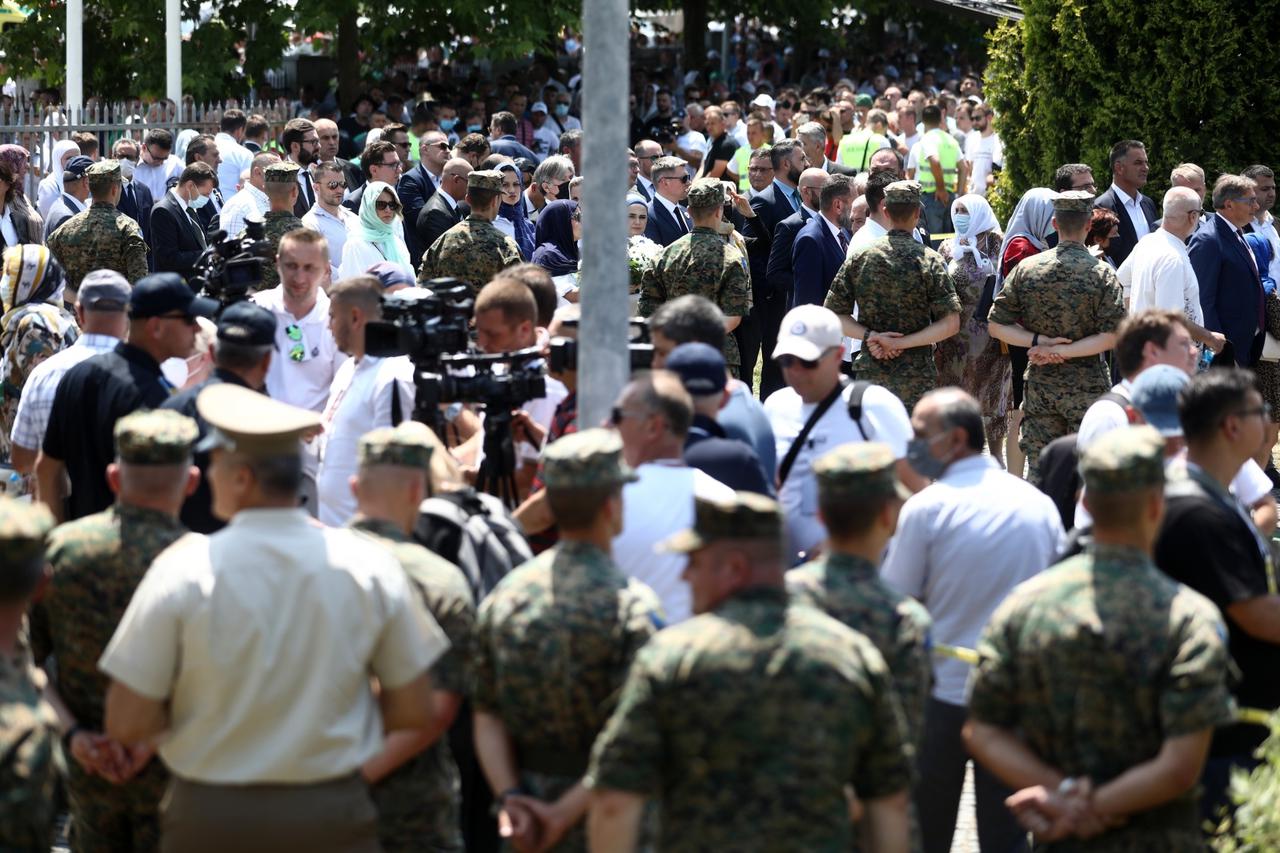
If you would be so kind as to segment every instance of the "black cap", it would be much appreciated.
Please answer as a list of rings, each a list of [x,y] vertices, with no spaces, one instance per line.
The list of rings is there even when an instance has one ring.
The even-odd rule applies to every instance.
[[[275,315],[266,308],[247,301],[241,301],[228,306],[219,318],[217,325],[217,338],[222,341],[249,346],[276,346],[275,338],[277,323]]]
[[[77,155],[68,162],[64,170],[64,175],[69,174],[73,175],[76,181],[84,177],[89,167],[93,165],[94,161],[89,157],[81,155]]]
[[[213,317],[216,313],[219,304],[213,299],[197,296],[178,274],[169,272],[151,274],[136,281],[130,296],[129,313],[132,318],[147,318],[180,311],[192,316]]]

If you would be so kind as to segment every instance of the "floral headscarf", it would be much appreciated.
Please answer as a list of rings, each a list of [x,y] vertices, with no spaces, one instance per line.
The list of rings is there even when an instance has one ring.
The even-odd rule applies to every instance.
[[[27,244],[9,248],[3,255],[3,275],[0,279],[0,298],[5,312],[0,320],[0,379],[3,383],[3,407],[0,411],[0,427],[9,428],[10,404],[18,399],[22,387],[33,369],[48,357],[72,344],[79,336],[78,327],[62,305],[65,283],[64,272],[55,257],[43,246]]]

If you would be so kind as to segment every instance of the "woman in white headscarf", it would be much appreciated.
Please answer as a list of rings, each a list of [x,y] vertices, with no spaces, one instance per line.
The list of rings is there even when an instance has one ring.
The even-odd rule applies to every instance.
[[[943,242],[938,250],[945,259],[961,303],[961,321],[959,333],[936,344],[934,353],[938,374],[938,386],[959,386],[979,401],[983,414],[986,439],[990,453],[998,459],[1003,455],[1011,390],[1010,360],[997,341],[990,338],[985,320],[973,317],[988,279],[995,276],[995,263],[1002,240],[1000,226],[988,202],[981,195],[971,194],[954,199],[951,210],[956,236]]]
[[[49,209],[61,196],[63,192],[62,176],[68,162],[80,152],[78,144],[71,139],[60,140],[54,145],[49,164],[49,172],[40,182],[37,189],[37,210],[42,219],[47,219]]]

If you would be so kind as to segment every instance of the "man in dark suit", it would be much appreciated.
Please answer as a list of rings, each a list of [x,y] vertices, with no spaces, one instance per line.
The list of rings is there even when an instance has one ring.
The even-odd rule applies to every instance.
[[[340,132],[337,125],[332,119],[317,119],[314,123],[319,143],[318,161],[333,161],[340,169],[344,175],[348,190],[353,191],[362,186],[365,180],[359,166],[339,157],[338,152],[340,145]]]
[[[826,158],[825,151],[827,136],[825,128],[819,123],[815,121],[811,121],[800,126],[796,132],[796,138],[800,143],[810,164],[814,168],[821,168],[826,174],[855,176],[858,172],[855,168],[846,166]]]
[[[463,158],[452,158],[445,163],[441,176],[438,190],[423,207],[415,221],[414,236],[425,252],[447,230],[464,219],[471,212],[464,200],[467,188],[467,177],[472,170],[471,164]]]
[[[155,268],[157,272],[174,272],[186,278],[190,275],[194,264],[207,247],[206,237],[196,212],[200,207],[207,206],[216,176],[212,168],[206,164],[197,162],[186,167],[179,177],[178,184],[155,203],[150,216],[154,245]]]
[[[45,217],[44,232],[45,241],[62,224],[74,215],[88,208],[89,191],[86,171],[94,162],[88,156],[78,155],[68,161],[63,174],[63,191],[59,199],[51,205]]]
[[[823,304],[831,282],[845,260],[850,240],[849,221],[854,195],[852,177],[845,175],[832,175],[822,190],[820,196],[820,215],[811,217],[797,233],[792,250],[792,263],[794,283],[792,298],[788,308],[806,304]]]
[[[309,166],[318,160],[320,145],[315,125],[307,119],[291,119],[285,126],[281,136],[281,144],[286,153],[285,160],[299,166],[298,175],[299,191],[294,207],[294,215],[300,218],[315,204],[315,193]]]
[[[1255,185],[1251,179],[1225,173],[1216,180],[1212,196],[1216,215],[1201,223],[1189,240],[1188,251],[1197,278],[1206,329],[1223,333],[1233,347],[1237,364],[1243,367],[1253,366],[1260,356],[1265,338],[1265,318],[1264,293],[1254,257],[1244,240],[1242,229],[1249,224],[1258,209]]]
[[[661,157],[655,162],[652,172],[655,190],[654,199],[648,203],[648,220],[644,236],[665,247],[692,230],[692,224],[681,205],[687,197],[690,181],[685,162],[678,157]]]
[[[443,169],[450,156],[450,148],[447,138],[443,132],[436,130],[426,132],[419,142],[420,162],[400,178],[397,191],[404,209],[404,222],[416,224],[423,208],[436,193],[442,178]],[[423,245],[419,240],[415,228],[406,228],[405,238],[413,267],[417,269],[422,256],[430,245]]]
[[[635,158],[637,162],[637,174],[634,186],[634,191],[644,197],[647,202],[652,201],[655,189],[652,177],[653,166],[662,155],[662,148],[655,140],[643,139],[635,143]]]
[[[1154,230],[1158,215],[1154,201],[1142,195],[1140,189],[1147,181],[1149,167],[1144,144],[1136,140],[1124,140],[1114,145],[1111,152],[1112,185],[1095,200],[1095,206],[1113,210],[1119,219],[1118,236],[1110,241],[1108,253],[1117,266],[1125,261],[1140,238]]]
[[[366,180],[354,192],[348,186],[348,195],[343,202],[343,206],[359,214],[363,192],[370,181],[379,181],[394,186],[398,183],[400,172],[400,164],[395,147],[390,141],[379,140],[366,146],[360,156],[361,166]]]

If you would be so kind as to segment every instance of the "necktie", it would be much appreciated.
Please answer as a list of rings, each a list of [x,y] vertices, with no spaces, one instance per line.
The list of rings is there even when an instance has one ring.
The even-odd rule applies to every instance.
[[[842,228],[838,233],[838,242],[841,248],[842,254],[847,254],[849,246],[849,239],[845,231]]]
[[[678,208],[682,227],[684,233],[690,233],[691,229],[691,223],[683,208]]]
[[[314,193],[309,172],[304,168],[300,173],[302,177],[304,190],[303,195],[308,208],[314,206]]]
[[[801,209],[798,191],[794,190],[789,190],[788,193],[791,204],[794,212]]]
[[[195,212],[190,208],[185,208],[199,243],[203,248],[206,244],[203,228]]]

